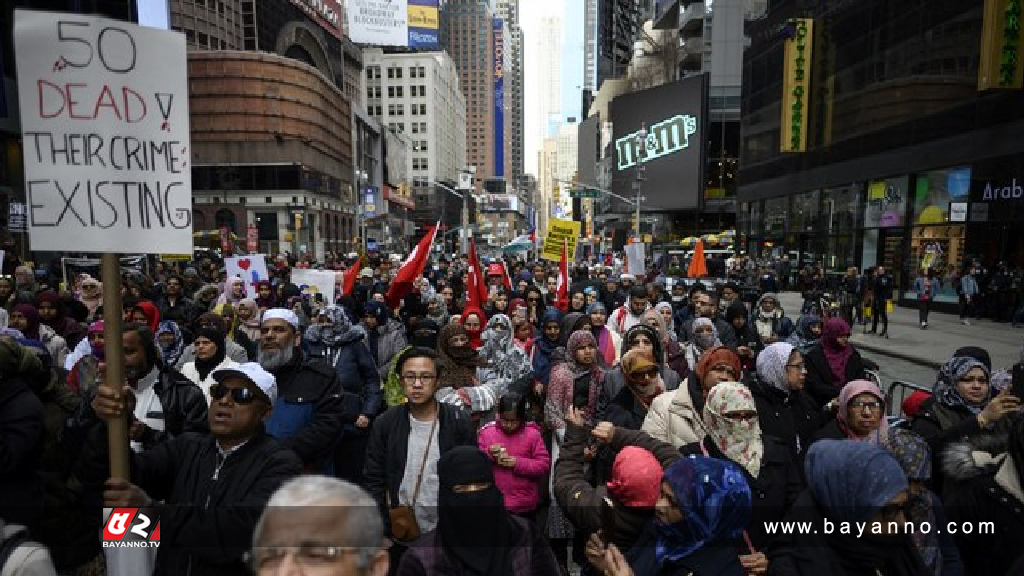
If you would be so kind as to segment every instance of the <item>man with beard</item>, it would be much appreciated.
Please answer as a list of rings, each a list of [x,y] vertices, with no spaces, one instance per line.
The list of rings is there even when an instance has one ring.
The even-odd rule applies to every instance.
[[[649,294],[644,286],[634,286],[629,293],[629,299],[626,304],[613,311],[611,315],[607,320],[607,324],[610,329],[618,334],[623,335],[631,328],[637,324],[642,323],[642,316],[649,306]]]
[[[693,301],[695,316],[682,324],[680,340],[684,342],[694,342],[693,328],[695,320],[702,317],[711,320],[717,330],[720,339],[723,344],[731,349],[736,350],[738,343],[735,332],[730,324],[718,316],[718,309],[716,299],[710,292],[700,290],[694,293]]]
[[[321,358],[307,357],[300,348],[299,320],[294,312],[281,308],[273,308],[266,311],[263,317],[258,355],[259,364],[274,376],[278,384],[280,399],[267,422],[267,431],[294,451],[303,462],[307,471],[332,473],[334,449],[342,434],[345,423],[354,424],[359,411],[360,398],[343,392],[339,379],[332,366]]]

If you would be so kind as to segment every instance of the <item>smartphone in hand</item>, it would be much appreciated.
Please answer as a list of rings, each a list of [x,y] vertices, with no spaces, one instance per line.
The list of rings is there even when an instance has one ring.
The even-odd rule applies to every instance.
[[[1016,363],[1012,369],[1012,379],[1010,389],[1010,393],[1020,399],[1024,400],[1024,363]]]

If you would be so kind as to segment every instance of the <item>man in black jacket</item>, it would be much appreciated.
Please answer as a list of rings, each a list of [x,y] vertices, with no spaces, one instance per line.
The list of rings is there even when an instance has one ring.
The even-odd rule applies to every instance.
[[[420,532],[425,533],[436,526],[438,489],[437,463],[441,455],[456,446],[476,446],[476,434],[469,414],[456,406],[440,403],[434,398],[441,379],[437,354],[429,348],[415,347],[406,350],[396,358],[395,369],[401,380],[407,403],[389,409],[374,421],[366,453],[364,476],[365,486],[381,508],[387,534],[393,536],[387,510],[402,505],[412,506]],[[396,545],[392,549],[391,565],[396,566],[405,547]]]
[[[870,332],[874,334],[877,330],[878,321],[881,319],[883,324],[883,328],[880,335],[887,337],[888,323],[888,319],[887,302],[893,298],[894,285],[892,276],[888,274],[883,266],[878,266],[875,271],[875,276],[873,281],[874,299],[872,327]]]
[[[272,308],[265,312],[261,326],[259,361],[263,368],[274,375],[278,383],[280,399],[267,423],[267,433],[279,439],[299,456],[308,472],[333,473],[333,457],[335,446],[342,436],[344,425],[356,423],[360,408],[359,398],[352,394],[345,394],[334,368],[323,359],[306,356],[300,347],[299,320],[294,312],[281,308]]]
[[[212,402],[209,415],[210,434],[186,434],[163,443],[153,449],[134,454],[131,461],[131,481],[114,478],[106,479],[102,502],[108,508],[151,507],[155,499],[165,502],[159,516],[160,546],[154,575],[224,576],[249,574],[243,558],[263,507],[280,484],[301,473],[301,463],[293,452],[266,434],[263,426],[277,397],[277,387],[273,376],[253,362],[214,371],[216,383],[211,389]],[[87,485],[97,485],[107,474],[105,426],[96,426],[90,436],[88,457],[83,460],[80,476]],[[131,388],[125,387],[121,395],[106,386],[100,386],[92,404],[96,415],[105,420],[120,418],[135,400]],[[114,509],[109,516],[120,513]]]

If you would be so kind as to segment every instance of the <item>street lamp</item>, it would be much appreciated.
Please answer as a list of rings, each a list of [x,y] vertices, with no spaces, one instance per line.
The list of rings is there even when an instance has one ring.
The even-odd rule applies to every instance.
[[[642,241],[641,234],[641,230],[640,211],[641,203],[644,199],[641,195],[641,184],[644,179],[645,165],[644,166],[646,141],[648,134],[645,123],[641,123],[641,130],[636,133],[635,140],[637,151],[637,168],[636,179],[634,186],[636,193],[636,236],[638,241]]]
[[[355,170],[357,201],[357,211],[360,242],[365,253],[366,244],[366,227],[365,204],[364,185],[368,178],[368,173],[357,167]]]

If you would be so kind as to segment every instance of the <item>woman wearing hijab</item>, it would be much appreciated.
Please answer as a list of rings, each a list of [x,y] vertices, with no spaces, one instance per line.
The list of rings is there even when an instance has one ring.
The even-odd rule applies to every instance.
[[[634,430],[640,429],[653,401],[666,390],[661,377],[659,366],[650,351],[634,348],[626,353],[622,358],[620,364],[621,371],[624,377],[625,385],[615,397],[607,399],[607,403],[599,404],[600,421],[612,422],[615,426]],[[605,401],[604,396],[598,402]]]
[[[776,534],[770,547],[769,558],[772,573],[799,576],[860,576],[927,576],[929,572],[909,535],[889,531],[892,522],[901,530],[906,520],[904,510],[908,501],[908,482],[904,471],[889,452],[874,444],[839,440],[821,440],[810,447],[804,464],[807,487],[791,508],[785,522],[803,522],[812,529]],[[858,534],[857,523],[866,523],[867,529]],[[875,522],[882,533],[872,533]],[[832,530],[825,530],[826,522],[831,523]]]
[[[52,291],[46,291],[36,295],[35,306],[38,312],[40,322],[52,329],[55,334],[61,337],[69,348],[74,348],[86,334],[87,328],[66,315],[65,307],[59,295]],[[151,325],[151,330],[155,330],[156,325]]]
[[[470,340],[470,345],[474,350],[478,350],[484,345],[481,336],[487,321],[486,317],[481,309],[475,306],[467,305],[460,316],[459,321],[465,330]]]
[[[680,375],[666,365],[664,350],[659,332],[655,329],[643,323],[639,323],[627,331],[622,340],[620,351],[620,358],[633,349],[641,349],[650,353],[659,367],[659,373],[666,391],[674,390],[680,386]],[[625,379],[620,365],[607,371],[602,394],[609,399],[613,398],[619,394],[625,385]]]
[[[50,354],[56,366],[64,366],[69,352],[68,346],[64,338],[57,334],[53,328],[41,322],[39,313],[35,306],[23,303],[15,305],[10,315],[9,324],[10,328],[20,331],[26,339],[42,342]]]
[[[176,366],[178,361],[182,354],[185,346],[183,336],[176,322],[166,321],[161,321],[154,336],[156,342],[157,348],[160,353],[165,366]]]
[[[248,339],[253,342],[258,343],[260,339],[261,314],[257,302],[252,299],[247,298],[240,300],[236,308],[237,325],[235,330],[245,334]]]
[[[217,383],[211,374],[216,369],[236,366],[237,364],[226,356],[226,337],[224,333],[212,328],[201,328],[197,333],[192,344],[195,351],[195,360],[185,363],[180,373],[194,383],[202,390],[208,406],[211,404],[210,388]],[[158,339],[158,350],[162,348]]]
[[[864,379],[866,375],[865,364],[859,353],[849,341],[851,329],[848,323],[842,318],[830,318],[824,325],[820,343],[812,348],[805,356],[807,371],[806,383],[808,392],[818,405],[823,407],[836,398],[847,382]]]
[[[894,427],[889,429],[882,445],[895,457],[907,476],[909,499],[905,513],[908,521],[917,526],[939,527],[949,525],[941,500],[928,488],[932,470],[932,458],[927,442],[916,434],[910,431]],[[910,535],[924,564],[934,576],[963,576],[964,568],[953,537],[946,531],[916,530]]]
[[[756,401],[760,426],[763,433],[780,439],[788,446],[792,454],[802,462],[803,455],[824,423],[825,414],[804,390],[806,373],[803,355],[792,345],[785,342],[777,342],[768,346],[758,354],[755,373],[750,375],[746,382]]]
[[[934,473],[933,486],[942,497],[948,496],[947,487],[944,482],[941,456],[950,444],[971,436],[986,436],[990,439],[1003,437],[1009,432],[1012,422],[1010,416],[1020,408],[1020,399],[1006,390],[995,395],[989,380],[991,370],[976,358],[965,356],[954,356],[940,368],[932,397],[921,406],[921,410],[911,425],[911,429],[928,441],[934,458]]]
[[[1016,417],[1006,434],[994,442],[992,438],[973,436],[965,441],[952,444],[944,454],[944,464],[947,480],[947,490],[942,494],[950,520],[964,527],[971,526],[975,529],[973,534],[958,533],[954,536],[963,560],[966,574],[1002,574],[1018,576],[1024,563],[1021,545],[1021,536],[1024,532],[1024,418]],[[995,530],[977,530],[987,521]]]
[[[747,572],[737,556],[732,542],[740,538],[751,520],[752,493],[741,468],[734,463],[700,456],[679,459],[665,470],[654,523],[623,557],[614,543],[609,546],[604,558],[612,564],[603,563],[596,568],[610,574],[634,574],[640,576],[746,576]],[[624,559],[628,566],[621,565]]]
[[[847,439],[875,444],[879,444],[886,438],[888,431],[888,424],[885,414],[885,397],[881,390],[872,382],[864,380],[854,380],[844,386],[835,404],[836,418],[828,423],[817,435],[817,439]]]
[[[655,307],[647,310],[642,317],[644,323],[657,331],[660,338],[665,357],[665,364],[678,374],[680,378],[684,378],[688,375],[689,369],[683,349],[669,330],[663,314]]]
[[[393,316],[390,308],[384,303],[374,301],[365,305],[362,326],[367,335],[367,343],[374,356],[379,375],[382,380],[386,379],[392,362],[399,352],[407,346],[407,342],[404,327],[400,321]]]
[[[448,325],[450,317],[444,297],[440,294],[435,293],[430,298],[427,304],[426,318],[431,320],[437,324],[439,328]]]
[[[724,382],[736,381],[741,375],[740,358],[728,347],[720,346],[707,351],[701,358],[694,369],[679,388],[661,395],[655,398],[643,422],[642,430],[657,439],[671,444],[677,447],[699,441],[708,434],[702,416],[706,398],[714,387]]]
[[[307,328],[303,339],[309,346],[310,356],[321,356],[334,369],[343,390],[362,398],[359,415],[354,424],[346,424],[344,434],[335,449],[334,471],[337,476],[355,483],[361,483],[368,435],[373,420],[378,414],[382,406],[382,391],[380,378],[372,351],[367,343],[366,333],[361,326],[355,325],[340,306],[328,305],[320,311],[315,323]]]
[[[277,300],[275,292],[270,281],[261,281],[257,283],[257,296],[255,300],[261,312],[262,312],[268,309],[277,307]]]
[[[695,366],[703,353],[712,348],[724,345],[720,339],[717,328],[712,320],[707,318],[696,318],[692,324],[693,340],[683,345],[684,356],[687,366]]]
[[[621,345],[621,336],[606,327],[607,315],[607,309],[604,303],[597,301],[586,308],[590,319],[591,329],[596,339],[598,345],[599,359],[603,367],[610,368],[618,364]]]
[[[587,421],[593,423],[596,413],[603,372],[597,360],[597,342],[589,331],[578,331],[569,336],[566,351],[566,359],[551,370],[544,410],[544,418],[547,429],[553,432],[551,447],[551,462],[557,462],[566,431],[566,418],[570,407],[582,410]],[[564,556],[563,552],[574,534],[573,526],[554,501],[554,476],[548,485],[553,497],[548,518],[548,536],[553,540],[552,545],[561,561]]]
[[[512,323],[508,316],[501,314],[497,314],[488,321],[485,329],[482,334],[483,345],[479,352],[486,359],[490,367],[502,378],[510,383],[510,390],[514,390],[518,394],[525,394],[533,379],[533,375],[528,358],[523,348],[516,345],[512,332]]]
[[[81,284],[82,288],[82,293],[79,299],[88,309],[88,317],[90,320],[95,317],[96,310],[102,303],[102,284],[94,278],[88,276],[83,279]]]
[[[672,304],[668,302],[660,302],[654,305],[654,309],[661,315],[667,330],[672,340],[677,341],[678,337],[676,332],[676,328]]]
[[[754,495],[752,517],[744,538],[738,542],[741,563],[753,573],[763,573],[768,564],[764,552],[771,537],[765,530],[765,522],[778,522],[783,519],[785,512],[798,496],[803,487],[795,461],[788,447],[779,438],[763,435],[759,425],[755,400],[747,387],[737,382],[724,382],[715,386],[709,393],[703,409],[703,421],[708,434],[698,442],[681,447],[680,452],[684,455],[700,455],[733,462],[741,468]]]
[[[820,340],[822,331],[823,322],[819,316],[809,314],[805,314],[799,318],[797,325],[793,332],[786,341],[792,345],[804,355],[808,354]]]
[[[492,420],[492,412],[502,394],[507,390],[509,383],[488,366],[487,360],[469,344],[469,337],[464,327],[458,323],[451,323],[441,328],[438,339],[438,352],[443,363],[440,384],[435,396],[439,402],[456,405],[472,413],[474,421],[480,424]]]
[[[415,321],[410,328],[409,335],[409,344],[412,346],[424,347],[433,350],[437,350],[438,337],[441,326],[434,321],[428,318],[422,318]]]
[[[553,356],[561,340],[561,326],[562,316],[560,311],[553,307],[549,307],[543,314],[539,327],[541,334],[534,341],[535,347],[533,357],[533,365],[535,376],[543,385],[547,387],[553,364]]]
[[[397,576],[560,576],[561,572],[543,535],[526,520],[511,515],[504,506],[503,495],[495,483],[491,462],[486,455],[475,447],[460,446],[445,452],[437,463],[438,487],[438,527],[408,547],[398,567]]]
[[[245,298],[246,293],[245,280],[236,276],[232,276],[225,281],[223,291],[217,301],[215,310],[219,312],[220,308],[227,304],[235,304]]]

